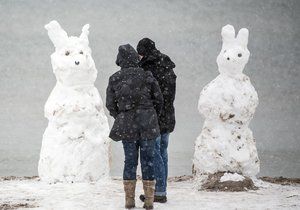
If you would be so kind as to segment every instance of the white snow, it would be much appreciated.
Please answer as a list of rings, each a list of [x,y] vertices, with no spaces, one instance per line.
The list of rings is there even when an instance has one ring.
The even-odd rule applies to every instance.
[[[0,206],[5,203],[14,204],[28,203],[39,207],[35,209],[66,209],[79,210],[94,209],[113,210],[124,209],[124,196],[123,187],[121,179],[115,180],[103,179],[95,183],[75,183],[71,184],[65,183],[59,183],[50,185],[36,180],[28,180],[0,181]],[[175,182],[168,182],[168,202],[164,204],[155,203],[155,209],[160,210],[203,210],[220,209],[225,210],[240,209],[247,210],[251,209],[255,210],[262,209],[282,210],[283,209],[300,209],[300,185],[286,186],[271,184],[265,182],[264,187],[256,191],[242,192],[213,192],[199,191],[193,188],[194,184],[193,180],[189,181]],[[142,209],[143,203],[137,198],[142,192],[142,184],[139,180],[137,184],[136,203],[136,209]]]
[[[109,173],[109,147],[110,141],[108,137],[109,131],[108,121],[104,112],[102,99],[94,85],[97,75],[97,70],[93,61],[88,41],[89,25],[85,25],[82,30],[80,37],[68,37],[67,34],[56,21],[52,21],[44,27],[48,30],[48,34],[55,47],[55,51],[51,56],[52,67],[57,80],[57,82],[45,105],[45,116],[49,121],[48,126],[45,131],[43,138],[38,169],[41,179],[48,182],[53,182],[60,181],[64,182],[83,181],[95,181],[103,177],[107,177]]]
[[[245,177],[239,174],[235,173],[231,174],[233,173],[224,173],[224,175],[220,178],[220,182],[231,181],[242,181],[246,178]]]
[[[221,51],[217,58],[218,69],[220,73],[216,78],[203,88],[200,94],[198,107],[199,111],[205,118],[205,120],[202,131],[195,143],[194,165],[196,173],[200,176],[207,174],[226,171],[239,173],[251,177],[255,176],[259,171],[259,159],[257,153],[256,144],[251,131],[248,126],[253,116],[258,103],[258,98],[257,93],[251,83],[249,77],[243,74],[243,70],[249,59],[250,53],[247,48],[248,38],[248,30],[244,28],[240,30],[236,38],[234,29],[232,25],[227,25],[222,28],[222,37],[223,43]]]

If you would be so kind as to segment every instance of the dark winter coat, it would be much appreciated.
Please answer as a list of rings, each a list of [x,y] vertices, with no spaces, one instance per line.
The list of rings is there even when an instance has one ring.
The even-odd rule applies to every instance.
[[[110,133],[110,138],[116,141],[123,140],[131,140],[133,141],[141,139],[154,139],[160,135],[157,113],[160,113],[162,108],[163,102],[162,94],[159,87],[158,83],[149,70],[148,72],[138,67],[139,57],[134,48],[129,45],[123,45],[119,47],[119,52],[117,57],[116,64],[121,67],[121,70],[117,72],[110,77],[107,89],[106,102],[106,106],[110,113],[115,119],[113,126]]]
[[[164,99],[164,105],[161,113],[159,116],[159,121],[160,129],[161,133],[169,133],[173,131],[175,126],[175,111],[173,103],[175,98],[176,88],[176,76],[173,70],[175,67],[175,65],[168,56],[163,54],[157,50],[153,41],[147,38],[144,38],[138,43],[137,50],[139,54],[143,56],[139,64],[145,71],[151,71],[154,76],[158,82]]]

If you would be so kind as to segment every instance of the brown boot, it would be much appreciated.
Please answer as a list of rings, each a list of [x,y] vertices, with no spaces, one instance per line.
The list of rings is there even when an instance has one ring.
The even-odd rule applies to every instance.
[[[155,188],[155,180],[143,180],[143,186],[145,197],[143,209],[144,208],[147,210],[153,209],[154,194]]]
[[[126,209],[130,209],[135,207],[135,192],[136,184],[136,180],[123,180],[125,195],[125,207]]]

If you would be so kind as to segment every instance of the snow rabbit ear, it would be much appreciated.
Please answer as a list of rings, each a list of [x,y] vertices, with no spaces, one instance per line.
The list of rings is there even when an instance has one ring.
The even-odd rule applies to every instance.
[[[242,47],[247,48],[248,40],[249,32],[247,28],[241,28],[243,29],[239,29],[241,30],[239,31],[236,39],[237,41]]]
[[[221,35],[222,37],[223,44],[227,44],[233,42],[235,39],[235,30],[233,26],[228,24],[229,25],[224,26],[222,29]]]
[[[80,38],[87,47],[89,44],[88,36],[89,34],[89,29],[90,25],[88,24],[87,24],[83,26],[81,36],[80,34]]]
[[[62,28],[59,23],[55,20],[52,21],[45,25],[45,29],[49,30],[48,31],[48,35],[50,39],[54,45],[56,49],[62,48],[65,44],[65,43],[68,39],[68,35],[67,34]]]

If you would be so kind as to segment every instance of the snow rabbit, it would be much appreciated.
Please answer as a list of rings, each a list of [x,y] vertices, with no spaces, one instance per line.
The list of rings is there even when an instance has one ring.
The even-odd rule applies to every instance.
[[[49,121],[48,126],[44,133],[38,170],[41,179],[49,182],[64,181],[68,182],[79,181],[95,181],[102,177],[108,176],[109,168],[109,141],[108,134],[109,130],[107,118],[104,113],[103,103],[97,89],[93,86],[97,76],[97,70],[91,55],[91,51],[88,38],[89,30],[88,24],[83,27],[80,37],[69,36],[67,34],[56,21],[52,21],[44,27],[48,30],[48,34],[55,47],[55,51],[51,56],[51,60],[53,69],[57,82],[52,92],[45,105],[45,116]]]
[[[217,172],[234,172],[249,176],[255,176],[259,171],[259,161],[256,148],[255,141],[252,135],[252,131],[248,128],[250,121],[253,117],[256,108],[258,104],[258,98],[257,93],[251,83],[249,77],[243,74],[243,70],[249,59],[250,53],[247,47],[249,34],[248,29],[242,28],[235,37],[234,26],[227,25],[222,28],[221,34],[223,43],[221,51],[217,58],[218,69],[220,74],[201,91],[198,107],[199,111],[205,118],[205,120],[202,131],[195,143],[194,168],[196,174],[213,174]]]

